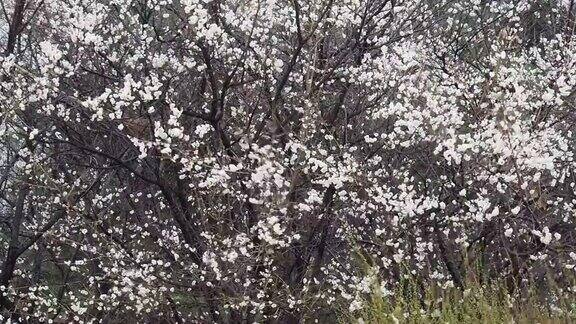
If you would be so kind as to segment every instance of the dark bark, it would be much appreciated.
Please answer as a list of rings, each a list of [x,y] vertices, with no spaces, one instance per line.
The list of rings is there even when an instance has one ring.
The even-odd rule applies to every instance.
[[[11,219],[10,230],[10,240],[7,253],[2,264],[2,272],[0,275],[0,286],[7,288],[11,282],[19,255],[21,254],[19,237],[20,233],[20,228],[24,219],[24,209],[25,201],[30,191],[28,184],[22,185],[17,194],[17,200],[13,215]],[[0,306],[2,310],[13,310],[13,304],[8,297],[0,294]]]
[[[14,52],[18,37],[22,29],[23,20],[25,8],[26,0],[16,0],[14,6],[14,10],[11,19],[9,27],[7,45],[6,43],[6,48],[4,52],[4,56],[8,56]]]

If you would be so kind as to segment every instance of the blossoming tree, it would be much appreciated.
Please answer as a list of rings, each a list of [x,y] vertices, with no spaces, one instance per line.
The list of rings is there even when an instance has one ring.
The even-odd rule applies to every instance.
[[[464,289],[471,275],[487,280],[506,279],[511,292],[520,292],[528,280],[562,285],[568,294],[576,260],[574,168],[576,59],[572,2],[513,0],[313,0],[4,0],[0,68],[0,217],[0,311],[15,320],[96,322],[129,319],[179,322],[294,322],[315,319],[332,322],[341,306],[352,312],[362,309],[370,295],[389,295],[406,274],[413,276],[419,284]]]

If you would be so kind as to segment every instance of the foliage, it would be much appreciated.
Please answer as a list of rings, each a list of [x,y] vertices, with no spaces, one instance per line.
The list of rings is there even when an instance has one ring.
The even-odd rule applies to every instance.
[[[573,298],[567,298],[561,289],[555,289],[544,295],[538,292],[533,284],[527,284],[528,290],[511,294],[507,283],[502,279],[497,278],[488,282],[480,282],[471,275],[465,284],[467,288],[463,291],[456,288],[445,288],[437,286],[433,283],[423,284],[414,276],[407,271],[398,283],[395,290],[382,293],[379,282],[374,282],[371,293],[367,295],[360,310],[351,313],[344,304],[340,309],[340,322],[345,323],[560,323],[573,321],[576,316],[576,304]],[[364,263],[364,271],[369,278],[370,268]],[[474,269],[468,269],[472,271],[479,271]]]

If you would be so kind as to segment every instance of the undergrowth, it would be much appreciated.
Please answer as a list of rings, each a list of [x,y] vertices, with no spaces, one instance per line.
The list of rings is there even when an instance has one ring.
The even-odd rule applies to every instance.
[[[379,282],[374,282],[372,292],[364,298],[363,307],[359,310],[351,312],[343,305],[341,309],[341,323],[373,324],[400,323],[540,323],[576,323],[576,300],[573,295],[560,288],[552,281],[551,276],[546,276],[545,292],[542,286],[525,279],[521,287],[510,288],[504,278],[482,283],[479,276],[467,276],[463,289],[455,287],[442,287],[437,284],[427,283],[417,280],[415,275],[406,272],[395,286],[394,290],[382,295]],[[364,273],[370,271],[364,255],[359,253]],[[467,271],[479,271],[475,266]]]

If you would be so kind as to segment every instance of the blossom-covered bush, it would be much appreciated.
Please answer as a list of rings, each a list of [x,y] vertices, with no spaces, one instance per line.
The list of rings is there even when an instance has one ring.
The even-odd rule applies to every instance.
[[[336,321],[337,310],[360,311],[372,295],[390,296],[407,274],[423,286],[465,289],[470,276],[486,282],[504,280],[511,294],[522,294],[528,285],[537,285],[545,293],[552,284],[564,294],[571,294],[576,263],[575,150],[576,43],[572,2],[515,0],[89,0],[5,0],[0,65],[0,192],[1,310],[5,318],[45,322],[113,322],[127,319],[152,322],[263,322]]]

